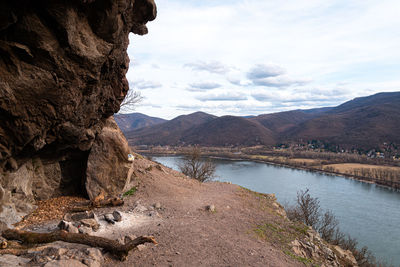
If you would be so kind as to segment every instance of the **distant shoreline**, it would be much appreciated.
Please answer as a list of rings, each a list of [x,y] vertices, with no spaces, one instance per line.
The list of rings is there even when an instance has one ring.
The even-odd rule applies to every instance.
[[[291,164],[287,157],[285,163],[281,162],[271,161],[264,159],[257,158],[251,157],[255,155],[242,154],[238,155],[221,154],[209,153],[205,152],[202,154],[206,157],[214,159],[220,159],[234,161],[249,161],[268,164],[288,168],[318,173],[329,175],[333,175],[355,180],[388,188],[398,191],[400,191],[400,182],[394,181],[386,181],[386,180],[360,176],[347,173],[343,172],[339,172],[334,169],[321,169],[314,166],[299,166],[299,164]],[[146,151],[137,151],[140,153],[151,156],[182,156],[186,154],[184,152],[176,151],[161,152]],[[361,169],[364,165],[367,170],[370,165],[365,164],[360,164]],[[376,165],[382,168],[386,168],[389,166],[381,165]],[[400,178],[400,166],[398,168],[399,180]],[[342,163],[342,165],[349,164],[347,163]],[[391,168],[396,168],[394,167],[388,167]]]

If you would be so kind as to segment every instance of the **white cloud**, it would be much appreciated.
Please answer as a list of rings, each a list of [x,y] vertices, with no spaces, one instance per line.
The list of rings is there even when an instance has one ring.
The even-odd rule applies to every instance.
[[[162,87],[161,83],[154,81],[142,80],[138,80],[130,83],[130,88],[136,88],[140,90],[151,89],[159,88]]]
[[[286,73],[286,71],[281,67],[277,65],[269,64],[258,64],[251,68],[251,69],[247,74],[247,78],[251,80],[256,80],[274,77],[282,75]]]
[[[212,82],[200,82],[198,83],[192,83],[188,89],[190,91],[198,92],[201,91],[215,89],[220,87],[222,86],[218,83]]]
[[[196,97],[197,100],[204,101],[240,101],[247,100],[247,96],[242,94],[243,93],[235,92],[236,93],[228,92],[224,92],[220,93],[212,93],[200,95]]]
[[[151,115],[169,118],[181,114],[182,110],[175,108],[183,102],[188,106],[205,108],[208,112],[219,114],[225,111],[248,114],[255,110],[264,113],[283,109],[320,107],[322,105],[335,105],[358,96],[368,95],[381,91],[395,91],[400,89],[400,43],[398,11],[400,7],[400,2],[393,0],[358,0],[352,1],[330,0],[306,0],[270,1],[256,0],[200,1],[158,0],[158,17],[155,21],[148,23],[149,34],[145,36],[131,36],[128,52],[132,60],[130,69],[127,76],[130,82],[141,80],[156,82],[163,86],[143,91],[143,95],[156,106],[162,107],[157,109],[146,106],[138,107],[138,111]],[[248,100],[232,101],[199,101],[199,95],[187,89],[197,90],[192,85],[198,83],[207,83],[211,81],[221,87],[207,90],[217,90],[216,94],[221,95],[228,94],[233,90],[238,90]],[[252,69],[259,64],[258,72]],[[267,91],[274,95],[269,99]]]
[[[224,74],[228,72],[229,72],[230,68],[224,65],[220,62],[216,61],[205,62],[201,61],[197,61],[197,62],[188,63],[184,64],[184,67],[187,67],[193,70],[194,71],[206,71],[211,73],[220,74]]]

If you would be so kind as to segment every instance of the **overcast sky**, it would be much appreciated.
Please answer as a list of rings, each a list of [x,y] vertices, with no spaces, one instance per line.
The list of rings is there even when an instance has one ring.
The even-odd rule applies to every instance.
[[[157,20],[148,23],[149,34],[144,36],[131,35],[128,51],[131,62],[127,77],[132,89],[140,91],[145,98],[135,111],[167,119],[201,110],[216,115],[254,115],[296,109],[334,106],[358,96],[363,96],[385,91],[400,91],[400,0],[290,0],[281,1],[259,0],[156,0],[158,11]]]

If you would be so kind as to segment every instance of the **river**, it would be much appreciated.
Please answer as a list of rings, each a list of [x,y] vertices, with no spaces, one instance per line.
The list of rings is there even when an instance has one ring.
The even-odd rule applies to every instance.
[[[265,193],[274,193],[280,203],[294,204],[298,190],[309,189],[312,196],[318,198],[323,209],[332,211],[340,222],[340,229],[345,233],[349,234],[357,239],[360,247],[367,246],[378,259],[382,259],[389,263],[400,267],[400,192],[387,188],[342,177],[277,166],[259,162],[220,160],[213,160],[216,164],[216,180],[231,182],[255,191]],[[177,170],[177,164],[179,157],[157,157],[152,158],[164,165]]]

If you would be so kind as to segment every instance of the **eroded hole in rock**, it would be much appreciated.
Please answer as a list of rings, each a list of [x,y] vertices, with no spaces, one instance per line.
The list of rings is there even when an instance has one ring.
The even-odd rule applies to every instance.
[[[61,161],[59,162],[61,171],[61,178],[59,188],[61,195],[82,196],[86,198],[88,197],[85,187],[85,178],[87,165],[88,153],[82,153],[81,158],[67,159],[69,160]]]

